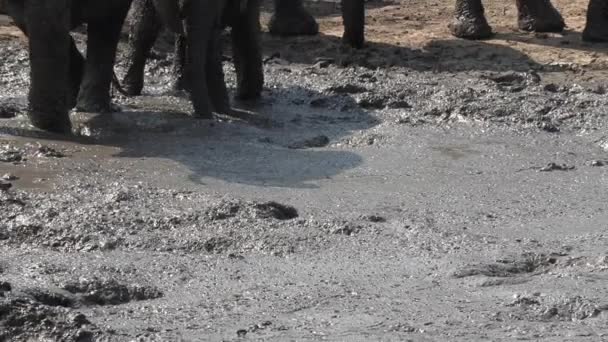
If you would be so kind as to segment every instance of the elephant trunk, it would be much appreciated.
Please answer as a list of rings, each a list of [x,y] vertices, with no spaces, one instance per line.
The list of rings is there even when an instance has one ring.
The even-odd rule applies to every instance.
[[[180,5],[178,0],[153,0],[154,5],[161,19],[166,26],[168,28],[172,31],[177,34],[183,34],[183,28],[182,24],[181,15]]]

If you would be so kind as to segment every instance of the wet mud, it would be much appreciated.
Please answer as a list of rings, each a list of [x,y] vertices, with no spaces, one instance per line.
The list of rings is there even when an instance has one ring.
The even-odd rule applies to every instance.
[[[267,82],[260,103],[233,102],[240,114],[235,117],[218,116],[211,120],[192,119],[188,98],[170,91],[171,36],[165,35],[156,45],[147,68],[144,96],[127,98],[114,91],[113,101],[121,111],[109,114],[71,112],[76,134],[68,138],[32,129],[25,116],[28,81],[27,43],[5,17],[0,22],[0,299],[0,341],[241,341],[245,340],[416,341],[601,341],[608,338],[608,211],[607,45],[580,43],[586,3],[555,1],[569,28],[564,34],[540,35],[518,31],[514,5],[486,1],[487,17],[497,34],[490,40],[468,42],[450,37],[451,2],[417,1],[373,1],[368,4],[368,43],[362,51],[342,47],[339,10],[333,3],[311,5],[321,24],[319,37],[276,38],[264,33],[264,69]],[[235,76],[227,43],[224,69],[230,90],[235,90]],[[125,40],[121,42],[116,69],[119,78],[124,72]],[[85,38],[78,32],[73,34],[83,48]]]

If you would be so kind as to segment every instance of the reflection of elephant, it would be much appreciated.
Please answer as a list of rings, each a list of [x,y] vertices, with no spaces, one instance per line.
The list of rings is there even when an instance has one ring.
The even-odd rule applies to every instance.
[[[566,27],[562,17],[549,0],[516,0],[518,12],[518,25],[520,29],[528,31],[547,32],[560,32]],[[484,10],[481,0],[456,0],[455,18],[450,25],[451,32],[458,37],[472,39],[486,38],[492,35],[492,31],[484,16]],[[587,15],[587,22],[583,34],[583,41],[608,41],[608,0],[590,0]]]
[[[263,77],[261,65],[261,54],[259,44],[259,0],[228,0],[228,5],[223,17],[225,25],[232,26],[232,37],[237,73],[237,97],[244,99],[257,98],[261,91]],[[160,31],[161,26],[150,0],[134,0],[133,19],[131,23],[129,68],[123,82],[123,87],[128,94],[139,95],[143,87],[143,77],[146,58]],[[312,17],[302,6],[302,0],[275,0],[275,12],[270,24],[270,29],[273,33],[282,35],[305,34],[317,34],[318,26]],[[343,0],[342,5],[345,30],[344,41],[352,46],[359,47],[363,46],[364,14],[364,0]],[[183,37],[176,38],[174,69],[175,79],[175,88],[179,90],[191,89],[193,82],[201,78],[190,74],[188,60],[199,61],[188,56],[188,45]],[[214,103],[215,109],[220,111],[228,104],[224,86],[212,99],[220,99],[218,104]],[[217,76],[221,76],[221,65],[207,65],[207,69]],[[210,20],[205,16],[197,18],[190,15],[185,21],[204,22]],[[202,107],[194,110],[200,115],[206,116],[209,111]],[[238,14],[238,8],[244,4],[248,4],[245,12]],[[218,52],[214,52],[213,58],[220,58]],[[219,81],[213,83],[219,85]]]
[[[35,126],[45,130],[63,133],[71,132],[71,126],[68,111],[74,104],[83,111],[102,112],[110,110],[110,99],[109,90],[113,72],[113,62],[123,22],[132,0],[101,1],[97,0],[54,0],[50,1],[32,0],[8,0],[8,11],[18,26],[29,38],[30,71],[29,112],[30,121]],[[70,30],[87,22],[88,43],[86,62],[82,57],[70,35]],[[175,27],[175,19],[162,13],[168,26]],[[164,1],[170,2],[175,0],[156,0],[160,5]]]

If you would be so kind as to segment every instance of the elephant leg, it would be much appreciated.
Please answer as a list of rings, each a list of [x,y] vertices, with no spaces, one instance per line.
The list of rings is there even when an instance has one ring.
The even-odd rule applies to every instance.
[[[342,12],[344,28],[343,42],[355,48],[362,48],[364,43],[365,12],[365,0],[341,0],[342,8]]]
[[[608,42],[608,1],[604,0],[590,0],[587,13],[587,21],[586,26],[583,32],[582,38],[584,41],[595,42]]]
[[[144,85],[144,74],[145,64],[151,50],[161,30],[161,24],[156,12],[155,8],[151,0],[135,0],[133,3],[132,18],[130,22],[129,42],[128,67],[127,71],[122,83],[123,88],[128,95],[135,96],[140,95]]]
[[[260,12],[260,4],[259,0],[250,0],[246,11],[235,19],[232,24],[232,41],[235,67],[237,75],[237,98],[247,100],[259,98],[263,89],[264,79],[259,22]]]
[[[207,57],[207,82],[209,91],[209,95],[215,111],[218,113],[229,114],[231,110],[229,98],[224,76],[222,64],[221,30],[217,29],[212,38],[209,45]]]
[[[316,35],[319,29],[318,25],[313,16],[307,12],[303,5],[302,0],[274,0],[275,6],[275,11],[269,23],[269,32],[272,34],[281,36],[304,35]]]
[[[30,88],[28,97],[29,103],[29,119],[34,126],[44,130],[60,133],[71,133],[71,125],[68,113],[68,86],[70,39],[69,29],[70,19],[69,0],[56,0],[52,1],[26,1],[24,7],[24,16],[29,38],[30,68]]]
[[[187,72],[189,63],[188,61],[187,38],[183,35],[177,35],[175,41],[174,56],[173,67],[172,72],[174,76],[174,82],[172,87],[174,91],[179,92],[184,91],[191,92],[191,85],[189,77],[189,73]]]
[[[128,10],[128,6],[122,6],[114,11],[112,16],[105,17],[104,20],[97,20],[88,22],[88,32],[87,55],[85,65],[85,71],[77,101],[77,109],[81,111],[92,112],[111,112],[110,95],[110,86],[113,75],[114,60],[122,26]]]
[[[220,4],[216,1],[205,2],[203,1],[191,1],[189,4],[189,10],[186,19],[187,43],[188,58],[187,69],[188,76],[191,82],[191,99],[194,109],[193,117],[212,119],[212,108],[209,95],[207,72],[207,61],[208,51],[211,41],[214,29],[218,24],[218,16],[220,12]]]
[[[518,0],[516,1],[518,12],[518,25],[520,29],[525,31],[548,32],[561,32],[565,27],[565,23],[560,13],[552,4],[550,0]]]
[[[71,91],[68,104],[68,108],[72,108],[76,106],[78,93],[84,76],[85,60],[84,58],[78,49],[73,39],[70,39],[69,77],[70,87],[70,91]]]
[[[481,0],[456,0],[456,3],[454,17],[449,26],[451,33],[457,37],[467,39],[482,39],[490,37],[492,34],[492,30],[487,21],[484,14],[484,9]]]

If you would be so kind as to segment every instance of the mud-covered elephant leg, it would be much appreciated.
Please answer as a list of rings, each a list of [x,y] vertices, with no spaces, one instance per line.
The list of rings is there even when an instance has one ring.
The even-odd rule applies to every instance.
[[[588,8],[586,26],[583,32],[582,38],[584,41],[595,42],[608,42],[608,1],[604,0],[590,0]]]
[[[179,92],[185,91],[190,92],[191,88],[191,84],[189,74],[187,71],[189,62],[188,61],[187,39],[185,35],[176,35],[175,43],[174,48],[174,58],[172,70],[173,75],[174,79],[172,87],[174,91]]]
[[[467,39],[482,39],[490,37],[492,34],[492,30],[487,21],[484,14],[484,9],[481,0],[456,0],[455,10],[453,19],[449,25],[449,28],[452,34],[457,37]]]
[[[89,21],[87,26],[88,34],[87,52],[84,77],[82,81],[77,101],[77,109],[82,111],[93,112],[111,112],[110,93],[110,85],[112,80],[114,63],[117,46],[120,36],[121,28],[129,8],[129,2],[125,2],[114,9],[113,15],[95,20]]]
[[[214,111],[218,113],[230,114],[231,110],[227,87],[225,81],[222,63],[222,45],[221,28],[218,26],[211,38],[207,52],[207,82],[211,101]]]
[[[269,32],[272,34],[282,36],[305,35],[314,35],[318,33],[319,27],[313,16],[305,9],[301,0],[274,0],[275,10],[273,15],[269,23]]]
[[[78,49],[73,39],[70,39],[69,77],[70,87],[70,94],[68,100],[68,107],[72,108],[76,106],[77,99],[80,87],[84,76],[85,68],[85,60],[83,56]]]
[[[221,12],[222,4],[216,1],[202,2],[204,1],[190,1],[186,17],[187,51],[187,59],[192,62],[187,64],[187,72],[190,78],[191,84],[191,99],[194,109],[193,117],[203,118],[207,119],[212,118],[212,105],[210,100],[207,73],[207,59],[209,46],[214,33],[215,28],[219,25],[219,18],[217,18]]]
[[[249,100],[259,98],[263,89],[264,79],[259,22],[260,12],[260,0],[249,0],[246,10],[238,15],[231,24],[232,28],[232,41],[235,67],[237,76],[237,98],[244,100]]]
[[[561,32],[565,27],[565,23],[560,13],[552,4],[550,0],[516,0],[518,12],[518,25],[520,29],[525,31],[548,32]]]
[[[71,133],[71,125],[68,114],[69,106],[68,101],[69,93],[68,88],[70,41],[69,27],[71,22],[70,15],[70,0],[55,0],[51,1],[10,1],[9,8],[18,10],[21,4],[22,13],[29,40],[30,68],[29,113],[30,122],[36,127],[48,131],[60,133]]]
[[[356,48],[362,48],[364,43],[365,13],[365,0],[341,0],[342,8],[342,13],[344,28],[343,41],[344,43]]]
[[[157,15],[155,8],[151,0],[134,0],[132,7],[132,16],[130,20],[129,45],[130,49],[127,57],[129,62],[127,71],[122,83],[123,88],[127,94],[133,96],[140,95],[144,84],[144,74],[145,64],[151,50],[161,30],[161,22]]]

